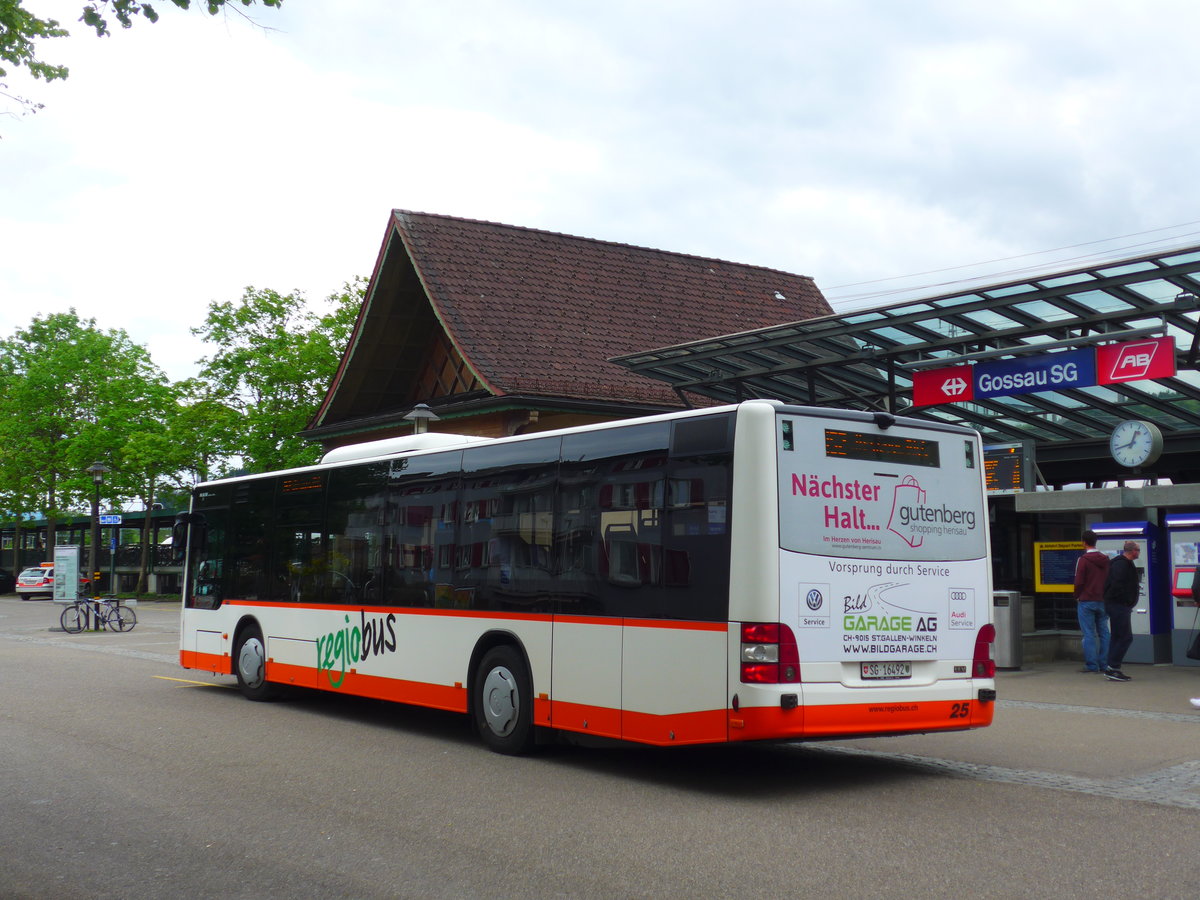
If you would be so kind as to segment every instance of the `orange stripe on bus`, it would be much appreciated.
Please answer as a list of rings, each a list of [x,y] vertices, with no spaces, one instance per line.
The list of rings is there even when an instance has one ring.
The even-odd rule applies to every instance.
[[[730,740],[756,740],[782,738],[818,738],[863,736],[902,733],[962,730],[985,726],[992,722],[995,704],[981,701],[913,701],[801,706],[787,711],[776,707],[744,707],[729,717],[741,721],[729,731]]]
[[[725,622],[711,622],[688,620],[661,620],[628,618],[623,620],[624,626],[635,627],[682,630],[727,633],[729,625]]]
[[[726,710],[709,710],[668,715],[657,715],[628,711],[623,712],[623,737],[627,740],[662,746],[704,743],[723,742],[728,739],[728,715]]]
[[[621,738],[621,711],[618,709],[559,701],[551,701],[551,723],[556,729],[613,738]]]
[[[743,707],[739,710],[717,709],[661,715],[553,700],[540,695],[533,699],[534,725],[660,746],[733,741],[848,737],[961,730],[987,726],[993,721],[995,703],[975,700],[953,701],[886,701],[867,703],[800,706],[788,711],[778,707]],[[347,671],[336,686],[329,680],[332,673],[311,667],[280,663],[268,658],[265,669],[269,681],[462,713],[468,712],[468,692],[460,683],[450,686],[361,674],[355,668]],[[181,667],[232,675],[230,656],[180,650]]]
[[[664,746],[703,743],[722,742],[727,739],[727,714],[725,710],[716,710],[660,715],[559,701],[551,703],[552,726],[561,730]]]
[[[362,674],[352,669],[346,672],[336,686],[330,680],[331,676],[336,680],[337,674],[309,667],[280,663],[268,659],[266,666],[266,675],[269,681],[285,684],[396,702],[463,713],[467,712],[467,691],[460,686],[442,685]]]
[[[207,671],[216,674],[232,674],[231,658],[224,654],[217,654],[201,653],[194,651],[180,650],[180,665],[184,668]]]

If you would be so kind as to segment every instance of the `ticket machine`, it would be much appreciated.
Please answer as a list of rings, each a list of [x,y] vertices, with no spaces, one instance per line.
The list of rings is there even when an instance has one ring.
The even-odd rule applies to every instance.
[[[1097,549],[1113,558],[1121,553],[1125,542],[1131,540],[1137,543],[1142,551],[1136,564],[1139,574],[1139,597],[1131,618],[1133,641],[1124,661],[1136,663],[1169,663],[1172,659],[1172,622],[1170,589],[1167,582],[1168,570],[1164,542],[1156,525],[1146,521],[1116,523],[1099,523],[1091,526],[1097,537]]]
[[[1200,513],[1173,513],[1165,516],[1165,522],[1169,552],[1169,585],[1171,597],[1169,606],[1172,617],[1171,639],[1172,661],[1178,665],[1200,666],[1200,662],[1186,658],[1186,652],[1200,623],[1197,614],[1197,608],[1191,598],[1191,585],[1200,572]]]

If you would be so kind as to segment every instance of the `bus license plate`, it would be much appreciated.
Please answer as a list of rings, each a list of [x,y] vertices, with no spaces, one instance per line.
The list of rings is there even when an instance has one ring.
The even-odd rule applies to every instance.
[[[861,677],[865,680],[907,679],[911,677],[911,662],[906,661],[902,662],[877,662],[861,664]]]

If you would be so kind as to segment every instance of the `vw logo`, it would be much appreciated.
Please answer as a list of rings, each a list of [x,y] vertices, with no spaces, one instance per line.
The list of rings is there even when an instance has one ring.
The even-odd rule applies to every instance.
[[[806,603],[809,609],[813,611],[819,610],[823,604],[823,597],[821,592],[816,589],[811,589],[807,592],[806,599]]]

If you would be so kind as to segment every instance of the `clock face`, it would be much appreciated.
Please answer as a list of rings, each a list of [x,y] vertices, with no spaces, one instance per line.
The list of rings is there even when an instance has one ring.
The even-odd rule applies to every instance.
[[[1158,428],[1152,423],[1140,420],[1130,420],[1119,423],[1112,433],[1110,440],[1110,452],[1114,460],[1124,466],[1134,468],[1151,463],[1157,460],[1162,450],[1162,436]]]

